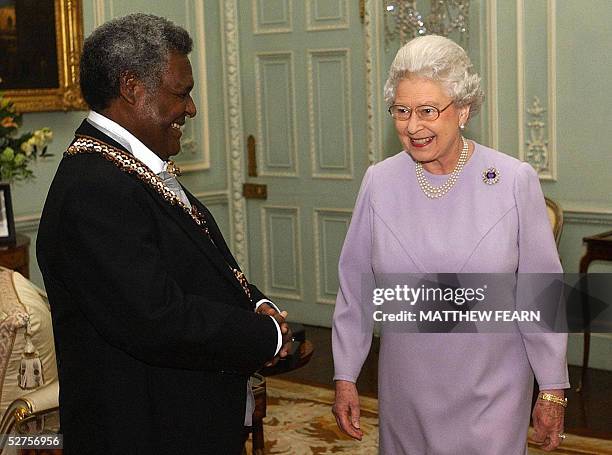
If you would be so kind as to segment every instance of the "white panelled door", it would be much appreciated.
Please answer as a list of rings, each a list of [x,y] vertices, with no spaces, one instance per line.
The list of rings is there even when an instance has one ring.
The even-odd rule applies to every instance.
[[[366,145],[367,100],[363,26],[359,13],[359,2],[355,0],[239,0],[240,66],[242,93],[242,113],[246,146],[250,135],[255,141],[257,176],[247,177],[247,183],[267,185],[267,199],[247,199],[247,215],[250,279],[283,308],[289,311],[289,320],[329,327],[338,285],[337,263],[359,186],[368,163]]]

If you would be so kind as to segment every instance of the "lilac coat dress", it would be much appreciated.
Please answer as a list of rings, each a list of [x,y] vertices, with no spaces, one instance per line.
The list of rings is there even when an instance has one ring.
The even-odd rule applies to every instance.
[[[528,164],[476,143],[475,149],[453,189],[441,199],[427,199],[416,181],[414,163],[408,153],[402,152],[369,168],[363,180],[339,262],[340,284],[333,321],[333,350],[336,380],[356,381],[370,347],[373,324],[371,313],[358,308],[369,298],[361,298],[362,291],[370,294],[379,276],[389,273],[561,272],[561,268],[537,174]],[[430,333],[386,333],[383,326],[379,363],[380,453],[388,455],[525,455],[534,374],[541,390],[569,388],[566,358],[567,334],[505,333]],[[498,184],[488,185],[482,181],[482,171],[494,166],[501,174]],[[433,185],[440,185],[448,177],[425,173]]]

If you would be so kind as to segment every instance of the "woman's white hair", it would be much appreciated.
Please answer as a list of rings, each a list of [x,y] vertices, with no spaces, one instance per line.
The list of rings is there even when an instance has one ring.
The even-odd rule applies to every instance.
[[[484,99],[484,93],[480,86],[481,78],[474,70],[471,61],[463,48],[450,39],[436,35],[427,35],[414,38],[399,49],[389,70],[389,74],[384,89],[385,102],[390,106],[394,102],[398,83],[402,80],[414,76],[438,81],[445,87],[457,106],[470,106],[470,118],[478,112]]]

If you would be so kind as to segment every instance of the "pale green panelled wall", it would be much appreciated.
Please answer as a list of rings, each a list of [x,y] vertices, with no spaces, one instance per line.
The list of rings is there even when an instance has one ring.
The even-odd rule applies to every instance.
[[[481,114],[473,119],[465,136],[525,160],[518,150],[528,151],[527,142],[539,133],[527,124],[536,118],[528,112],[537,96],[545,110],[541,118],[544,124],[543,133],[556,175],[554,180],[543,176],[541,181],[544,193],[562,205],[565,220],[560,249],[564,270],[577,273],[580,259],[584,252],[581,238],[612,229],[612,160],[609,155],[612,144],[612,95],[609,72],[612,67],[612,34],[608,26],[612,18],[612,3],[608,0],[472,0],[470,12],[471,30],[467,48],[475,67],[479,68],[487,98]],[[595,334],[592,339],[590,366],[612,370],[612,336],[608,334]],[[582,335],[571,335],[568,353],[569,363],[580,364],[582,356]],[[385,124],[385,157],[399,150],[391,122]],[[612,264],[600,262],[592,264],[590,272],[612,272]],[[388,67],[397,49],[397,44],[383,49],[384,63]],[[428,10],[429,1],[419,0],[417,4],[423,13]]]
[[[196,169],[186,171],[181,179],[194,194],[207,204],[224,232],[230,232],[229,206],[227,191],[223,74],[219,1],[203,1],[195,0],[156,1],[140,0],[83,0],[84,35],[88,36],[98,23],[133,12],[145,12],[164,16],[188,28],[194,40],[194,49],[191,57],[196,86],[192,92],[200,113],[191,122],[193,130],[184,135],[189,138],[193,135],[195,142],[194,147],[187,146],[177,160]],[[13,203],[18,231],[31,237],[30,266],[32,280],[38,284],[42,284],[42,278],[35,259],[35,242],[39,219],[48,189],[64,149],[72,138],[75,130],[87,113],[79,112],[25,113],[24,118],[24,129],[32,129],[47,126],[54,131],[54,139],[50,147],[54,157],[35,163],[36,181],[13,185]],[[205,97],[208,108],[205,116],[202,107]],[[206,97],[201,89],[204,82],[206,86]],[[204,54],[202,50],[202,42],[206,42]]]
[[[612,163],[609,150],[612,139],[612,92],[609,88],[609,70],[612,66],[612,33],[608,30],[612,16],[612,3],[608,0],[471,0],[471,31],[468,48],[473,61],[480,70],[488,97],[481,113],[470,125],[467,136],[514,156],[520,156],[519,150],[527,151],[527,141],[532,133],[527,123],[533,119],[527,110],[537,95],[546,111],[544,115],[544,138],[552,155],[554,180],[542,180],[543,191],[562,205],[565,211],[565,223],[560,252],[566,271],[577,271],[579,260],[583,252],[582,237],[612,229]],[[206,75],[208,110],[208,144],[210,168],[187,173],[182,180],[212,209],[224,232],[230,233],[231,223],[228,195],[228,168],[223,70],[221,1],[175,0],[169,1],[83,0],[85,34],[90,33],[96,22],[140,9],[167,16],[186,26],[193,32],[201,32],[195,14],[203,15],[206,65],[199,65],[194,51],[194,71],[198,84],[203,80],[203,68]],[[79,112],[29,114],[25,116],[25,128],[51,127],[56,135],[51,149],[57,156],[36,166],[36,182],[14,186],[13,195],[18,230],[31,236],[34,242],[42,204],[62,151],[85,113]],[[612,339],[607,335],[593,337],[591,365],[612,370]],[[369,151],[382,158],[400,150],[388,119],[383,116],[374,132],[381,135],[381,150]],[[378,41],[369,52],[374,55],[375,73],[383,82],[395,49],[384,47],[379,28]],[[578,364],[581,346],[581,337],[572,337],[569,352],[570,362]],[[374,21],[382,19],[382,0],[368,0],[368,9],[379,8],[378,13],[371,16]],[[32,275],[35,282],[42,283],[32,248]],[[373,97],[375,110],[384,110],[382,93]],[[593,267],[593,271],[612,271],[612,266],[600,262]],[[203,146],[201,123],[197,130],[199,151]],[[354,93],[353,105],[364,104],[358,99],[366,94]],[[419,0],[419,8],[430,2]],[[238,0],[239,7],[248,0]],[[380,88],[381,82],[372,85]]]

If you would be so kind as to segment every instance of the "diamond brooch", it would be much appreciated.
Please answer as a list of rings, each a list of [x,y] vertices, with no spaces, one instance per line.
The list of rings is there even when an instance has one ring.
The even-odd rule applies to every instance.
[[[500,176],[500,172],[494,167],[490,167],[486,169],[485,169],[482,174],[483,181],[485,184],[492,185],[498,183]]]

